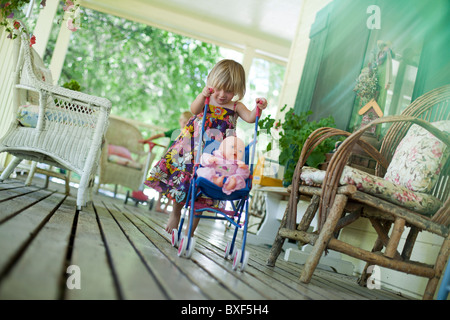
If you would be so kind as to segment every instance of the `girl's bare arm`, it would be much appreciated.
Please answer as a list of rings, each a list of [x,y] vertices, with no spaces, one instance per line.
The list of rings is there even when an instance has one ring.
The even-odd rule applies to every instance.
[[[192,113],[196,115],[202,112],[204,108],[205,104],[206,97],[207,97],[211,96],[212,90],[212,88],[206,87],[204,87],[204,89],[202,91],[191,104],[190,109]]]
[[[236,108],[239,116],[245,121],[249,123],[254,123],[256,120],[256,114],[257,108],[263,110],[267,107],[267,103],[266,99],[262,98],[257,98],[256,101],[257,104],[255,108],[251,111],[243,104],[239,102]]]

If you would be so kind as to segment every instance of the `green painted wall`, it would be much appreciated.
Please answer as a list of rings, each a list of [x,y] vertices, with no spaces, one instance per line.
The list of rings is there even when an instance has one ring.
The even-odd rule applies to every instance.
[[[318,13],[310,34],[311,41],[295,105],[295,112],[313,110],[312,121],[333,114],[338,128],[351,130],[360,123],[356,113],[363,105],[353,90],[361,70],[374,60],[379,50],[377,45],[379,41],[389,42],[393,57],[390,61],[390,69],[386,69],[386,62],[378,67],[378,77],[380,88],[377,96],[379,105],[386,114],[398,114],[416,97],[434,88],[450,82],[450,1],[446,0],[335,0]],[[374,17],[379,18],[379,28],[369,28],[367,23],[373,22]],[[367,8],[375,4],[379,10],[379,16]],[[388,87],[384,87],[387,81],[391,81]]]

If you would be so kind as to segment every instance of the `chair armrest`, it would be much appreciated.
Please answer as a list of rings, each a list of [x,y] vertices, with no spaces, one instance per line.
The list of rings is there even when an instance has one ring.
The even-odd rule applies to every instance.
[[[352,134],[346,131],[334,128],[326,127],[325,127],[314,130],[307,139],[304,144],[293,175],[292,186],[292,190],[296,190],[293,194],[291,191],[290,203],[287,221],[287,226],[292,228],[295,224],[297,211],[297,205],[299,194],[299,189],[301,182],[300,176],[302,171],[302,169],[313,150],[325,140],[334,136],[341,136],[350,137]],[[387,169],[388,163],[378,150],[363,140],[356,140],[355,142],[365,151],[384,167]],[[346,164],[349,157],[342,163]],[[337,152],[332,156],[335,157]]]
[[[62,99],[75,103],[81,103],[90,105],[93,107],[97,107],[104,108],[108,113],[111,108],[111,103],[108,99],[96,96],[91,95],[81,92],[68,89],[63,87],[55,86],[50,85],[44,82],[38,80],[38,88],[46,91]]]

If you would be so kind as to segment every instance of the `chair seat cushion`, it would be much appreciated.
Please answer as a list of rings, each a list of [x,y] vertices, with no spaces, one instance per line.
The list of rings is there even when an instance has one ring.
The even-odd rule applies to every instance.
[[[131,168],[133,168],[137,170],[141,170],[143,168],[143,164],[142,164],[131,159],[126,158],[118,156],[113,154],[108,156],[108,161],[113,163]]]
[[[117,156],[131,160],[133,160],[131,153],[126,147],[109,144],[108,145],[108,155],[117,155]]]
[[[92,113],[88,114],[84,114],[78,109],[84,107],[72,106],[72,108],[61,107],[59,110],[58,107],[53,105],[52,108],[48,108],[44,114],[44,118],[46,121],[50,121],[54,123],[63,123],[67,125],[74,125],[89,128],[93,128],[95,123],[95,119],[96,115]],[[39,116],[39,105],[27,104],[28,105],[23,105],[18,108],[17,119],[20,125],[24,127],[36,128]]]
[[[380,177],[375,176],[354,168],[346,166],[339,181],[340,185],[355,185],[358,190],[372,195],[403,207],[425,215],[431,216],[442,206],[442,202],[435,197],[429,194],[410,190],[403,186],[397,185]],[[325,176],[325,171],[309,167],[302,167],[301,180],[308,185],[321,185]]]

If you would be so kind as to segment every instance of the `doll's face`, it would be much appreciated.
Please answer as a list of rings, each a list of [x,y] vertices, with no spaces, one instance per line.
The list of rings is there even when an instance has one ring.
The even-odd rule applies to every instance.
[[[245,151],[245,147],[244,142],[240,139],[236,137],[231,136],[224,139],[221,144],[219,148],[223,155],[225,159],[234,161],[243,159]]]

